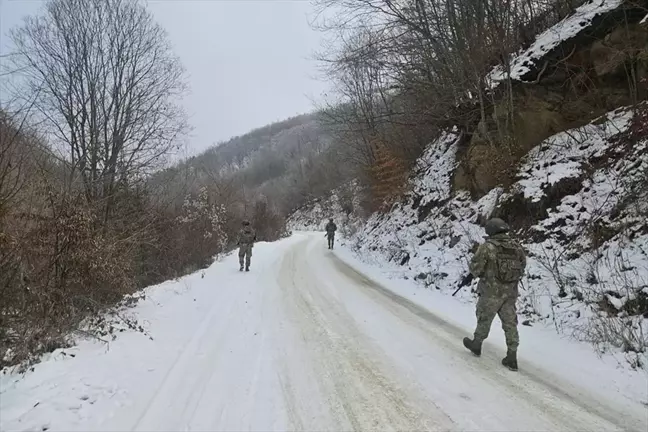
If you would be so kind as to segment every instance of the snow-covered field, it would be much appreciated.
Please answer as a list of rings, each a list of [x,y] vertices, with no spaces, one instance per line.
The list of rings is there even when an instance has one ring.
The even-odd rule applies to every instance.
[[[234,255],[197,274],[147,289],[146,296],[131,312],[143,323],[152,340],[140,333],[126,332],[108,345],[85,340],[73,348],[52,354],[26,375],[2,375],[0,429],[5,430],[494,430],[647,430],[647,375],[633,372],[598,359],[589,349],[560,340],[555,335],[536,328],[523,328],[519,373],[510,372],[498,363],[505,350],[501,332],[495,329],[482,357],[477,359],[464,349],[460,339],[473,328],[472,308],[408,282],[383,279],[379,270],[360,263],[344,248],[328,251],[321,233],[301,233],[274,244],[257,245],[251,274],[239,274]]]

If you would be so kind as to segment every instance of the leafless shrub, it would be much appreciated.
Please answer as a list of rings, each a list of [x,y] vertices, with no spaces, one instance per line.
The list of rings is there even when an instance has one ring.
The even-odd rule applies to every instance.
[[[605,352],[614,347],[620,348],[634,367],[648,367],[648,364],[642,364],[642,358],[648,350],[648,330],[644,321],[648,315],[648,295],[645,291],[648,286],[648,280],[645,276],[648,271],[648,267],[637,269],[629,259],[628,254],[619,249],[596,260],[594,264],[594,277],[589,279],[590,285],[583,287],[584,301],[593,306],[594,314],[585,324],[577,326],[574,333],[577,338],[590,342],[601,352]],[[605,279],[595,275],[603,271],[606,275]],[[644,262],[648,262],[648,256],[644,254]]]
[[[164,161],[164,156],[176,147],[187,125],[177,99],[184,93],[183,69],[171,51],[165,33],[141,3],[118,0],[53,0],[47,3],[43,16],[29,17],[22,26],[11,33],[17,50],[9,58],[13,66],[8,73],[20,74],[10,110],[3,110],[0,119],[0,366],[23,361],[67,343],[67,336],[71,330],[100,335],[110,327],[98,326],[106,313],[139,286],[171,271],[154,274],[161,266],[150,251],[162,247],[161,239],[176,229],[157,215],[170,213],[167,204],[171,197],[156,200],[143,186],[149,173]],[[27,126],[38,124],[47,140],[37,138]],[[122,324],[130,322],[121,315],[116,314]],[[141,330],[132,322],[132,329]]]
[[[1,292],[3,326],[9,337],[0,342],[0,348],[12,348],[10,360],[19,361],[27,359],[31,356],[64,344],[66,335],[86,318],[97,314],[120,301],[124,295],[133,292],[135,288],[132,271],[132,258],[118,237],[100,228],[97,212],[84,204],[84,200],[79,197],[58,196],[54,191],[49,193],[50,204],[45,214],[31,215],[29,228],[23,232],[19,246],[14,248],[22,275],[5,284]]]
[[[284,236],[286,228],[284,218],[271,207],[267,200],[260,198],[254,204],[252,218],[251,222],[256,231],[258,240],[261,241],[274,241]]]

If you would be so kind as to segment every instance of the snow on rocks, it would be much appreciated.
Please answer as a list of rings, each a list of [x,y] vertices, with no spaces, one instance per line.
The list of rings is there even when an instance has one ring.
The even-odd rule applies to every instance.
[[[510,78],[514,80],[523,81],[524,76],[537,66],[537,61],[561,43],[575,36],[590,25],[596,17],[616,9],[622,4],[624,0],[590,0],[578,7],[574,13],[539,35],[529,48],[513,56],[510,61]],[[501,82],[508,78],[506,71],[502,65],[497,65],[489,74],[486,80],[493,89]]]
[[[545,217],[530,228],[544,238],[548,236],[563,244],[569,243],[583,250],[593,246],[590,237],[583,235],[594,226],[603,225],[614,231],[642,223],[641,213],[642,199],[636,204],[632,198],[639,181],[648,171],[647,140],[631,142],[633,111],[626,109],[612,113],[586,126],[556,135],[531,151],[519,170],[521,179],[511,188],[530,202],[536,203],[546,198],[549,193],[555,198],[561,198],[552,206],[548,206]],[[573,179],[571,185],[555,188],[564,179]],[[638,110],[645,110],[645,106],[640,106]],[[623,211],[623,217],[617,217]]]
[[[390,270],[394,276],[416,279],[426,285],[445,290],[452,289],[463,283],[468,284],[466,257],[482,239],[484,231],[477,223],[480,216],[492,212],[500,190],[495,190],[476,203],[472,202],[468,193],[460,192],[451,197],[451,178],[457,163],[456,154],[458,143],[461,137],[456,129],[443,134],[430,145],[418,163],[418,174],[411,181],[411,192],[402,203],[397,204],[386,214],[377,213],[371,216],[364,227],[352,240],[354,251],[367,260]]]
[[[489,219],[497,207],[497,206],[504,195],[504,189],[500,187],[497,187],[492,189],[483,197],[478,201],[476,206],[479,216],[481,220],[485,220]]]
[[[326,224],[329,218],[333,218],[338,226],[339,235],[350,235],[357,227],[361,222],[360,217],[356,214],[358,209],[360,208],[358,186],[355,181],[334,190],[328,196],[320,198],[307,204],[293,213],[288,219],[287,224],[288,229],[292,231],[323,231]]]
[[[413,191],[423,197],[420,205],[425,205],[433,201],[438,202],[446,200],[450,197],[451,187],[451,180],[452,174],[456,166],[455,156],[457,151],[460,134],[456,128],[451,131],[443,134],[436,142],[429,146],[423,155],[419,160],[416,168],[419,173],[412,181]]]
[[[566,178],[577,178],[584,172],[586,162],[593,157],[602,157],[607,150],[616,144],[612,138],[622,132],[627,131],[632,119],[632,112],[628,110],[620,110],[582,127],[569,130],[559,133],[549,138],[529,152],[519,171],[520,180],[517,185],[527,199],[537,203],[545,194],[545,189]]]

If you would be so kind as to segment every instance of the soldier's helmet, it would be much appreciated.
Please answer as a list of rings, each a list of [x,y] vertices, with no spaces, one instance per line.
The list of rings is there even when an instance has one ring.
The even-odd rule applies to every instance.
[[[499,218],[490,218],[486,223],[485,228],[486,234],[490,236],[501,233],[507,233],[510,229],[509,225],[506,222]]]
[[[247,220],[243,220],[242,223],[242,225],[246,226],[250,225],[250,222]]]
[[[329,222],[333,222],[333,218],[329,218]]]

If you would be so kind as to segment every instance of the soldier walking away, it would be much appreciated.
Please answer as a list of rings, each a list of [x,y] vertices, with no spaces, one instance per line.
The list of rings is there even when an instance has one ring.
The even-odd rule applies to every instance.
[[[239,245],[239,255],[240,271],[243,271],[245,265],[245,271],[249,271],[253,247],[256,240],[256,234],[249,221],[245,220],[242,223],[242,228],[239,234],[237,245]]]
[[[485,230],[488,237],[484,244],[480,245],[470,264],[470,272],[474,277],[479,278],[478,291],[479,298],[476,308],[477,324],[473,339],[467,338],[462,339],[464,346],[477,356],[481,355],[482,342],[488,337],[491,325],[495,315],[499,315],[506,338],[507,350],[507,355],[502,361],[503,365],[514,371],[518,371],[517,358],[517,350],[519,343],[517,324],[516,302],[518,295],[518,284],[524,274],[526,263],[526,255],[520,243],[510,238],[508,233],[510,228],[504,221],[498,218],[493,218],[486,223]]]
[[[327,237],[328,241],[328,249],[333,249],[335,233],[337,229],[337,227],[332,218],[330,218],[325,228],[326,232],[325,236]]]

